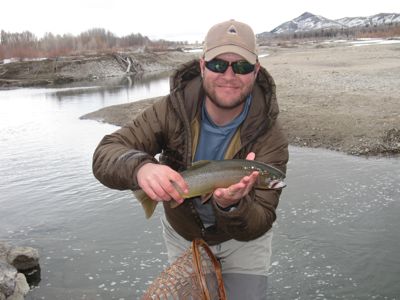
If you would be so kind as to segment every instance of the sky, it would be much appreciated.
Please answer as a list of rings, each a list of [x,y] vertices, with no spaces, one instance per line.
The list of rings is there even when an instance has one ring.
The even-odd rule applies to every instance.
[[[133,33],[139,33],[152,39],[160,39],[196,42],[201,42],[210,27],[217,23],[232,19],[250,24],[256,34],[271,30],[283,23],[297,17],[306,11],[318,15],[331,19],[336,19],[347,17],[368,16],[380,13],[400,13],[400,0],[361,1],[357,0],[277,0],[273,1],[263,0],[246,0],[242,1],[234,0],[203,0],[199,1],[181,0],[69,0],[62,1],[51,0],[0,0],[0,29],[9,32],[21,32],[27,30],[33,33],[40,39],[47,31],[56,34],[71,34],[76,35],[93,28],[105,28],[119,37]]]

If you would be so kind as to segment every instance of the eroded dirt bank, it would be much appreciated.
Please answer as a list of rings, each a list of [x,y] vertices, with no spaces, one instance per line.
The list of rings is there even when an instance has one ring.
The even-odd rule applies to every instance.
[[[94,54],[90,54],[61,57],[32,61],[22,61],[4,64],[0,64],[0,88],[30,87],[34,86],[38,87],[60,85],[67,83],[85,81],[93,81],[113,77],[133,76],[165,71],[172,70],[180,62],[189,60],[195,57],[195,54],[187,53],[180,51],[166,51],[162,52],[140,51],[133,52]]]

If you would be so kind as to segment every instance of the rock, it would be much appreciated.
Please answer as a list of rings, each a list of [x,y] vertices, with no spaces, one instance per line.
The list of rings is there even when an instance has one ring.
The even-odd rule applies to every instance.
[[[8,300],[23,300],[29,291],[30,289],[24,274],[20,273],[18,273],[16,277],[16,284],[14,292],[11,296],[6,299]]]
[[[0,261],[0,294],[3,294],[6,298],[12,295],[14,292],[16,285],[16,280],[17,274],[18,272],[16,268],[10,265],[3,261]]]
[[[40,265],[32,269],[25,271],[22,272],[25,276],[28,283],[31,288],[39,286],[41,279],[41,270]]]
[[[7,261],[7,256],[12,247],[8,243],[2,242],[0,240],[0,261]]]
[[[38,250],[30,247],[13,247],[9,252],[7,258],[8,263],[9,263],[15,267],[18,271],[22,271],[31,269],[37,267],[39,264],[39,255]]]
[[[39,255],[38,250],[30,247],[14,247],[5,242],[0,241],[0,300],[23,300],[25,296],[29,292],[30,288],[26,276],[22,273],[18,273],[18,271],[27,272],[27,274],[30,269],[30,273],[34,276],[36,280],[40,281],[40,276]]]

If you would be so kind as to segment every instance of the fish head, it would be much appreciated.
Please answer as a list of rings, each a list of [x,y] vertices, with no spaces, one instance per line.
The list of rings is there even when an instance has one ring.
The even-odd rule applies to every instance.
[[[278,172],[271,172],[263,170],[261,170],[260,172],[259,170],[259,175],[257,181],[256,186],[260,188],[267,189],[281,189],[285,187],[286,183],[283,181],[285,177],[284,173]]]
[[[269,176],[265,176],[260,173],[256,183],[256,187],[264,189],[281,189],[285,187],[287,185],[286,184],[283,180],[283,178],[273,178]]]

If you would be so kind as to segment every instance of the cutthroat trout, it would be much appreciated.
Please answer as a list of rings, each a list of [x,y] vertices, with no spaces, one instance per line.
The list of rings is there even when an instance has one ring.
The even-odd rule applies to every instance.
[[[172,183],[184,199],[210,194],[217,188],[226,188],[233,184],[238,183],[244,176],[248,176],[255,171],[260,172],[254,187],[260,189],[281,189],[287,185],[283,181],[285,174],[277,168],[264,163],[252,160],[234,159],[228,160],[205,160],[196,162],[188,169],[180,173],[188,185],[189,193],[184,194],[176,184]],[[145,194],[143,190],[139,189],[134,191],[134,195],[143,206],[145,213],[147,219],[151,217],[158,203],[157,201],[152,200]],[[175,207],[179,205],[176,201],[171,201],[171,206]]]

